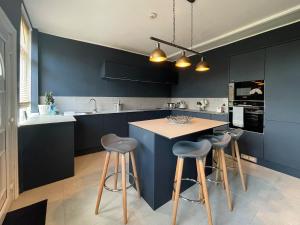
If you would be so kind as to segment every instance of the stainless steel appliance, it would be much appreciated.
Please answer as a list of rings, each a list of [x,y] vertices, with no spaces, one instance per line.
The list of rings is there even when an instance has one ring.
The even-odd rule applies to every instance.
[[[240,82],[230,83],[229,86],[229,101],[235,101],[239,100],[244,101],[263,101],[264,99],[264,81],[262,80],[257,80],[255,81],[250,81]]]
[[[230,121],[229,127],[236,128],[233,123],[233,107],[243,107],[243,125],[242,129],[255,132],[263,133],[264,125],[264,80],[259,80],[257,81],[251,81],[231,83],[229,85],[229,123]]]
[[[256,103],[258,102],[233,102],[233,105],[229,107],[229,122],[230,122],[229,126],[232,128],[236,128],[238,127],[233,125],[233,106],[243,107],[244,109],[244,113],[243,117],[244,121],[244,126],[242,127],[244,130],[256,132],[261,133],[263,133],[264,123],[264,107],[262,102]]]
[[[174,103],[167,103],[168,110],[169,109],[175,109],[176,108],[176,104]]]

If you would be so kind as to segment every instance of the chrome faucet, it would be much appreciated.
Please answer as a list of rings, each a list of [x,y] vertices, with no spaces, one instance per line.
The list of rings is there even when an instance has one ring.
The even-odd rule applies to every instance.
[[[91,98],[89,102],[91,103],[93,101],[94,102],[94,106],[93,113],[96,113],[97,111],[97,106],[96,99],[95,98]]]

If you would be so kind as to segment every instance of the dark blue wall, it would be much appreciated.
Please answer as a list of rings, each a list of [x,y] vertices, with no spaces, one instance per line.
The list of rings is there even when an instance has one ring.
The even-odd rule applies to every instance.
[[[228,97],[229,65],[230,56],[253,51],[264,48],[274,46],[300,38],[300,22],[294,24],[271,31],[222,47],[204,53],[206,59],[211,66],[211,70],[206,73],[195,72],[193,68],[186,70],[184,70],[179,73],[178,84],[173,86],[172,91],[172,97]],[[192,56],[193,66],[200,60],[199,56]]]
[[[20,27],[21,13],[21,5],[23,1],[21,0],[0,0],[0,6],[4,11],[10,20],[12,24],[13,24],[17,31],[19,31]]]
[[[58,37],[42,33],[39,33],[39,95],[44,95],[45,91],[51,91],[58,96],[114,96],[137,97],[169,97],[172,89],[169,85],[135,82],[101,79],[101,68],[105,60],[108,60],[131,65],[144,66],[157,66],[152,64],[148,61],[148,57],[119,50],[72,40]],[[169,67],[171,63],[165,63],[162,67]]]

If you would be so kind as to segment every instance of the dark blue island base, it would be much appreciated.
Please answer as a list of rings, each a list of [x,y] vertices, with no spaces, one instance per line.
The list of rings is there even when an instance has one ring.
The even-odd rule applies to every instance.
[[[172,197],[173,183],[175,172],[177,157],[172,154],[172,147],[177,141],[184,140],[196,141],[198,137],[204,134],[211,134],[213,130],[208,130],[179,137],[180,138],[171,139],[158,135],[152,132],[130,124],[129,127],[129,136],[138,140],[139,144],[135,152],[136,158],[137,170],[140,181],[141,191],[141,195],[153,210],[155,210],[169,201]],[[183,178],[188,178],[197,179],[197,174],[195,159],[185,159],[184,165]],[[182,183],[181,191],[184,191],[192,185],[185,182]],[[206,164],[211,166],[212,162],[212,152],[207,157]],[[212,173],[210,169],[207,169],[206,174]]]

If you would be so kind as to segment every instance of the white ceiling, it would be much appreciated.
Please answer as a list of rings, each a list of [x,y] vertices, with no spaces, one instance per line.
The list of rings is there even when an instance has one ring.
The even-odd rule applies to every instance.
[[[172,0],[24,0],[34,27],[38,28],[42,32],[73,39],[102,45],[147,55],[154,49],[154,43],[148,37],[153,36],[167,40],[172,41]],[[194,46],[198,51],[203,51],[241,39],[280,26],[296,21],[300,21],[300,0],[197,0],[194,4]],[[176,0],[176,43],[190,48],[190,3],[185,0]],[[171,58],[179,50],[166,46],[162,47]],[[158,16],[154,21],[149,17],[151,12],[156,12]]]

